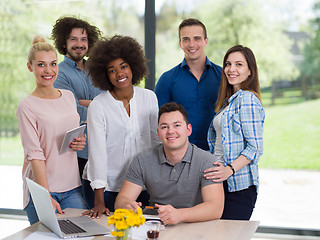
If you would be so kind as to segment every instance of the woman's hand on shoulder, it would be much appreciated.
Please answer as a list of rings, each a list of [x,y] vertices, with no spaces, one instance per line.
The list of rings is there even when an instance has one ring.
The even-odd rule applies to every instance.
[[[207,179],[212,179],[213,182],[220,182],[224,181],[229,178],[232,174],[233,173],[230,167],[226,167],[220,162],[217,161],[212,164],[216,166],[215,167],[209,168],[204,171],[204,177]]]

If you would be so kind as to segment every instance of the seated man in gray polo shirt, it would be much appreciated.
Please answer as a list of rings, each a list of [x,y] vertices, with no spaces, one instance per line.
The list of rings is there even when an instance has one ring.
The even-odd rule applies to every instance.
[[[139,153],[133,160],[128,171],[127,177],[117,197],[115,204],[115,208],[125,208],[135,210],[142,204],[136,200],[145,185],[150,195],[150,205],[155,206],[158,210],[159,218],[166,224],[176,224],[180,222],[194,222],[218,219],[221,217],[224,205],[224,195],[222,183],[215,183],[203,177],[203,171],[211,166],[215,160],[212,154],[201,149],[190,143],[188,139],[192,131],[192,128],[188,121],[187,113],[183,107],[176,103],[172,102],[163,105],[159,111],[157,132],[162,144],[152,149]]]

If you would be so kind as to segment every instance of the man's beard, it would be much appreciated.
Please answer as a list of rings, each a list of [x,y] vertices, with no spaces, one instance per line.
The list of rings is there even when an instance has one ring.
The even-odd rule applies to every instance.
[[[76,62],[77,62],[83,59],[83,58],[87,52],[87,51],[83,54],[73,54],[73,52],[69,52],[67,49],[67,54],[70,58],[72,60]],[[79,48],[72,48],[72,50],[77,49]],[[85,50],[87,49],[85,48],[80,48]]]

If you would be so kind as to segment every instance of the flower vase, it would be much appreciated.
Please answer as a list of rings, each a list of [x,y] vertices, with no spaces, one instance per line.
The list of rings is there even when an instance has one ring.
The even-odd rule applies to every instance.
[[[131,232],[131,227],[128,228],[122,231],[123,232],[123,236],[119,237],[121,236],[117,236],[116,239],[117,240],[130,240],[132,239]]]

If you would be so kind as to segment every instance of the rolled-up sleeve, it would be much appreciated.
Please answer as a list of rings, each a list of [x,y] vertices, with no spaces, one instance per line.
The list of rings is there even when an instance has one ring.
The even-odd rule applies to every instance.
[[[43,149],[41,148],[40,139],[40,134],[37,127],[37,122],[36,117],[31,110],[26,104],[20,103],[17,108],[17,112],[16,113],[18,121],[19,128],[23,150],[24,148],[25,161],[29,161],[34,159],[41,160],[46,160]]]

